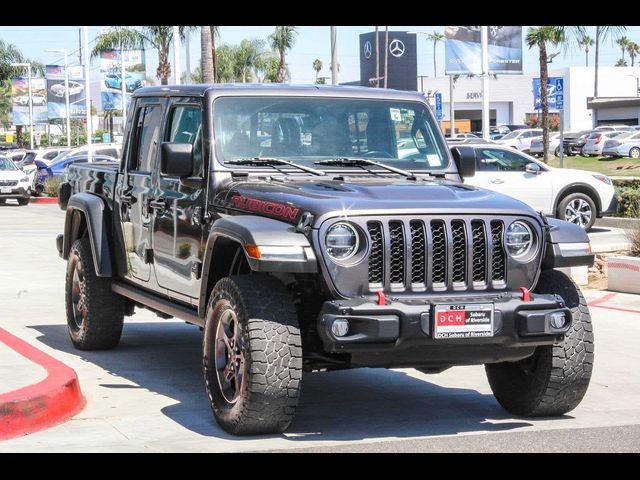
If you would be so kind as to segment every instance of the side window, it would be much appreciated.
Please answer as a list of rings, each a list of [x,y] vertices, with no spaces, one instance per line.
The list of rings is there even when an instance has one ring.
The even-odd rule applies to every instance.
[[[160,129],[162,117],[162,110],[160,105],[147,105],[138,109],[136,113],[136,119],[133,148],[129,160],[128,171],[151,172],[156,155],[160,133]]]
[[[523,172],[526,170],[526,165],[531,162],[515,153],[507,150],[498,149],[484,148],[479,151],[479,170],[484,171]]]
[[[167,141],[178,143],[190,143],[193,147],[193,151],[194,167],[193,176],[203,176],[203,145],[202,122],[202,113],[200,107],[189,105],[187,106],[176,106],[171,113],[171,124],[168,133]]]
[[[108,149],[100,149],[95,152],[96,154],[108,156],[117,159],[119,158],[118,154],[116,149],[110,148]]]

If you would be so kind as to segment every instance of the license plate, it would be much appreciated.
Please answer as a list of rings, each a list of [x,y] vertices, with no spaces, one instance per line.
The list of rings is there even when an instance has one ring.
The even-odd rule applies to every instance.
[[[493,337],[493,328],[494,308],[493,304],[441,304],[434,307],[434,338],[438,339],[449,338],[460,338]]]
[[[12,187],[0,187],[0,193],[11,193],[12,191]]]

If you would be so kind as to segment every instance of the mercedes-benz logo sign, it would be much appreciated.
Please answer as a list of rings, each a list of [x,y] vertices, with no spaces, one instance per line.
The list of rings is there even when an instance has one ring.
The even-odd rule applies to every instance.
[[[404,54],[405,48],[405,46],[403,42],[397,39],[394,39],[390,42],[389,47],[389,52],[395,57],[400,57]]]
[[[371,57],[372,53],[372,45],[370,41],[366,41],[364,45],[364,55],[366,59],[369,59]]]

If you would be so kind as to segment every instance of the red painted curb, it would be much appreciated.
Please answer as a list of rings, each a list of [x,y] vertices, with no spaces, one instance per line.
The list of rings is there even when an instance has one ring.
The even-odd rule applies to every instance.
[[[31,197],[29,203],[32,204],[57,204],[58,202],[58,198],[54,197]]]
[[[6,331],[0,328],[0,341],[18,353],[47,370],[48,375],[45,379],[37,383],[0,395],[0,441],[44,429],[59,423],[75,415],[84,407],[85,403],[75,371],[61,362]]]

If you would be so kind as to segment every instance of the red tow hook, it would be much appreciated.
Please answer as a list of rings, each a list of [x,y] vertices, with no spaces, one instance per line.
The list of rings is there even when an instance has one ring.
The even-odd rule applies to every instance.
[[[522,293],[522,300],[523,302],[527,302],[531,301],[531,297],[529,289],[525,287],[520,287],[520,289]]]
[[[384,305],[386,305],[386,297],[383,291],[378,291],[376,292],[377,298],[377,304],[381,306]]]

